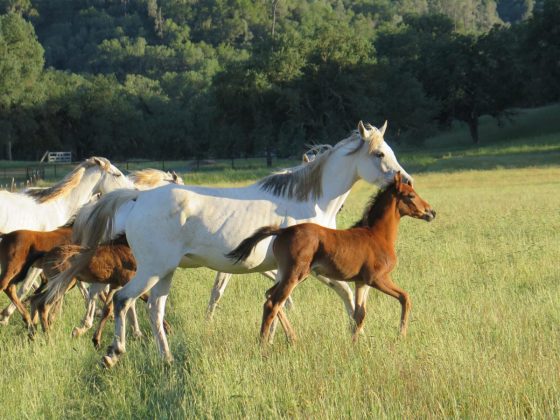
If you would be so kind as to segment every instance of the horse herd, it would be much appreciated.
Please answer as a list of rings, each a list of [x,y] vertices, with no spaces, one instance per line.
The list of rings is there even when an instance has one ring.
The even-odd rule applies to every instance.
[[[28,190],[21,193],[0,192],[0,287],[13,303],[0,314],[0,322],[5,324],[16,309],[20,312],[32,337],[39,319],[44,332],[49,330],[62,303],[64,294],[77,284],[88,302],[82,326],[74,328],[73,335],[78,337],[92,327],[98,299],[105,303],[101,320],[92,340],[98,348],[104,324],[114,312],[116,336],[101,362],[107,367],[113,366],[126,349],[126,317],[131,321],[134,335],[140,335],[134,302],[139,297],[147,302],[152,330],[162,358],[172,361],[167,339],[168,324],[164,320],[165,305],[176,267],[207,267],[218,271],[208,307],[209,318],[233,274],[259,272],[276,282],[266,293],[261,330],[262,342],[269,341],[276,318],[280,321],[289,339],[295,339],[295,333],[283,309],[293,289],[310,274],[331,287],[341,297],[354,324],[354,340],[358,339],[364,323],[368,290],[372,287],[398,299],[402,307],[400,333],[405,336],[411,304],[408,294],[392,282],[390,274],[396,262],[395,245],[400,217],[405,216],[432,221],[436,212],[412,188],[412,179],[400,165],[384,138],[387,122],[380,129],[360,122],[357,130],[334,146],[314,147],[315,158],[300,165],[268,176],[249,186],[237,188],[214,188],[185,185],[177,174],[145,169],[126,177],[105,158],[92,157],[78,166],[60,182],[49,188]],[[335,230],[336,216],[353,186],[360,178],[382,189],[372,198],[361,219],[351,229]],[[29,298],[30,313],[22,299],[35,285],[40,276],[41,284]],[[347,282],[355,282],[355,297]]]

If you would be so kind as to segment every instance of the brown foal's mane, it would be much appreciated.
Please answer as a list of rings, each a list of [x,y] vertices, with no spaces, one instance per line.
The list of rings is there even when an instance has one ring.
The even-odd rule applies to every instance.
[[[384,188],[379,190],[376,194],[371,197],[361,219],[356,222],[352,227],[370,227],[378,220],[382,217],[385,212],[387,205],[390,201],[389,199],[393,194],[397,185],[393,181]]]

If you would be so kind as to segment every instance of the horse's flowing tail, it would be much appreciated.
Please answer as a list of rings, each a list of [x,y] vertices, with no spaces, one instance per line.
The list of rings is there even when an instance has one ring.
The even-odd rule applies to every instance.
[[[74,224],[73,233],[73,242],[78,243],[89,248],[93,248],[104,242],[108,241],[114,236],[122,232],[113,232],[113,229],[116,212],[124,205],[132,201],[136,200],[141,191],[136,190],[120,189],[111,192],[103,196],[94,204],[83,209],[78,215]]]
[[[235,263],[246,260],[256,245],[261,241],[267,237],[280,234],[284,230],[276,226],[264,226],[266,227],[259,228],[254,234],[247,238],[242,241],[235,249],[225,256],[235,261]]]
[[[60,301],[77,276],[81,272],[87,267],[95,253],[95,249],[90,249],[77,245],[65,245],[57,248],[54,256],[46,260],[43,265],[43,268],[48,280],[45,286],[40,289],[31,299],[31,306],[34,308],[44,307]]]

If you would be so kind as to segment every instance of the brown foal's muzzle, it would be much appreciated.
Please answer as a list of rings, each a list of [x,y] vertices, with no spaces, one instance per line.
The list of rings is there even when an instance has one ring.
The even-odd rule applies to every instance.
[[[435,219],[436,215],[436,211],[430,208],[428,209],[426,209],[424,214],[422,218],[427,221],[430,222]]]

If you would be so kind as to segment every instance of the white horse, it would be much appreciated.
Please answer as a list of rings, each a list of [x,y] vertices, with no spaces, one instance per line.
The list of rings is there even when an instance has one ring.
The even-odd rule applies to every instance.
[[[136,171],[127,176],[125,182],[119,182],[113,185],[102,183],[97,194],[103,194],[118,188],[135,188],[141,190],[145,190],[165,185],[172,183],[180,185],[184,185],[183,179],[174,172],[166,172],[150,168]],[[41,268],[31,267],[26,278],[22,283],[18,291],[18,298],[23,298],[32,288],[37,286],[39,277],[42,271]],[[0,325],[7,325],[11,316],[17,308],[12,302],[0,314]],[[80,166],[87,165],[86,162],[79,166],[60,183],[48,189],[34,190],[32,194],[38,194],[39,190],[42,194],[48,194],[48,190],[53,190],[80,171]],[[100,291],[93,289],[89,291],[81,287],[80,289],[88,301],[88,307],[92,305],[91,300],[87,298],[91,294],[95,303],[95,298]],[[99,162],[106,166],[109,161],[104,158],[92,158],[95,162]],[[115,169],[115,174],[120,174],[116,177],[120,180],[121,175],[120,171],[111,165]],[[93,304],[93,313],[95,313],[95,305]]]
[[[318,156],[315,160],[292,170],[269,176],[250,186],[241,188],[211,188],[171,185],[144,192],[125,190],[116,191],[101,198],[90,211],[80,213],[73,228],[82,245],[93,247],[120,234],[125,233],[138,265],[136,276],[115,295],[115,338],[102,362],[108,367],[113,366],[125,349],[125,316],[130,305],[143,293],[151,290],[149,304],[152,329],[161,355],[168,361],[172,359],[163,325],[164,309],[175,267],[198,267],[205,266],[217,271],[233,273],[263,272],[277,268],[271,249],[271,240],[262,240],[243,264],[236,264],[225,255],[259,227],[272,224],[287,226],[306,221],[334,227],[335,216],[358,178],[379,185],[386,185],[399,171],[406,180],[411,178],[399,164],[392,150],[383,140],[386,123],[380,130],[371,126],[365,127],[360,121],[357,132]]]
[[[38,231],[49,231],[64,225],[75,215],[80,207],[89,202],[92,196],[98,192],[105,193],[120,188],[131,188],[132,184],[109,160],[99,157],[93,157],[86,160],[79,165],[61,181],[51,187],[43,189],[34,189],[23,192],[14,193],[6,191],[0,191],[0,234],[22,229]]]

